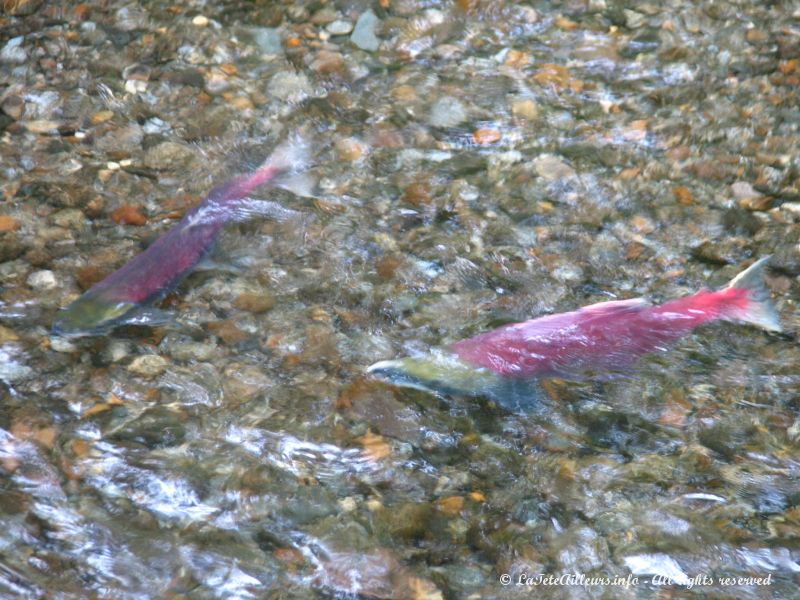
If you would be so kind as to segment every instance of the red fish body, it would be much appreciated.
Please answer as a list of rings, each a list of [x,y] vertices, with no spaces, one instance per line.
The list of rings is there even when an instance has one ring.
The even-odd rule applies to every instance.
[[[659,306],[652,306],[642,299],[606,302],[588,306],[576,311],[547,316],[525,322],[513,324],[455,343],[451,348],[461,360],[474,366],[484,367],[502,376],[521,377],[570,376],[587,369],[609,370],[627,366],[644,354],[666,348],[702,324],[721,319],[732,319],[746,311],[748,304],[748,291],[741,288],[727,288],[716,292],[702,291],[692,296],[671,301]]]
[[[185,215],[180,221],[145,250],[116,271],[92,287],[71,304],[61,311],[52,328],[54,335],[72,337],[101,334],[121,324],[135,321],[143,307],[162,298],[178,284],[211,249],[224,225],[252,212],[263,214],[292,213],[270,202],[251,200],[247,195],[257,187],[275,180],[277,176],[303,169],[305,148],[302,140],[296,139],[285,143],[277,148],[264,164],[252,173],[238,176],[214,188],[200,204]]]
[[[509,382],[545,377],[576,378],[588,372],[600,373],[628,367],[644,354],[667,349],[684,336],[703,324],[720,320],[749,323],[770,331],[782,331],[762,280],[763,269],[768,258],[763,258],[735,277],[726,288],[716,291],[700,291],[693,295],[654,306],[642,298],[593,304],[575,311],[546,316],[505,326],[455,343],[445,352],[434,352],[424,357],[410,357],[378,362],[367,369],[368,374],[395,385],[432,391],[476,395],[491,395],[503,401]]]
[[[266,167],[251,174],[237,177],[212,189],[203,202],[191,210],[171,229],[129,262],[90,289],[87,293],[99,295],[110,301],[123,301],[139,304],[155,300],[174,287],[203,257],[213,245],[220,231],[236,211],[226,210],[227,206],[244,198],[256,187],[275,177],[276,169]]]

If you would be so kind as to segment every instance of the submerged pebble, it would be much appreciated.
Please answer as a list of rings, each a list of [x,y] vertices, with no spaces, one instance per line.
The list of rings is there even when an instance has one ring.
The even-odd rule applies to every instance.
[[[4,347],[0,346],[0,381],[7,383],[14,383],[28,378],[33,375],[33,370],[28,366],[17,361],[12,353]]]
[[[158,170],[175,170],[188,168],[196,159],[195,153],[189,148],[183,144],[167,141],[165,141],[147,150],[144,156],[144,166]]]
[[[429,123],[434,126],[439,127],[455,127],[467,120],[467,110],[464,104],[459,100],[453,97],[447,96],[438,99],[431,108],[429,118]]]
[[[533,160],[532,165],[536,173],[545,180],[552,181],[561,180],[571,177],[575,175],[575,170],[571,167],[561,158],[550,154],[544,154],[537,157]]]
[[[282,53],[281,34],[280,30],[275,28],[260,27],[262,28],[253,28],[251,31],[255,42],[258,47],[264,54],[271,55],[276,55]]]
[[[376,35],[376,31],[379,24],[379,19],[372,10],[367,10],[359,16],[352,33],[351,38],[352,43],[363,50],[374,52],[379,49],[380,41]]]
[[[39,291],[45,291],[53,289],[59,284],[53,271],[49,270],[42,270],[40,271],[36,271],[30,274],[27,279],[27,282],[29,286]]]
[[[10,39],[0,50],[0,62],[14,64],[23,64],[28,58],[28,54],[23,45],[24,40],[24,36],[19,36]]]
[[[350,21],[340,20],[336,20],[326,25],[326,31],[335,36],[342,35],[346,35],[350,33],[353,29],[353,25]]]
[[[131,373],[147,378],[152,378],[157,376],[164,372],[169,364],[167,360],[159,355],[151,354],[147,354],[135,358],[127,367]]]
[[[310,81],[306,75],[301,73],[297,74],[290,72],[278,72],[270,81],[267,87],[267,91],[271,96],[283,101],[292,102],[300,102],[310,95],[312,90]]]

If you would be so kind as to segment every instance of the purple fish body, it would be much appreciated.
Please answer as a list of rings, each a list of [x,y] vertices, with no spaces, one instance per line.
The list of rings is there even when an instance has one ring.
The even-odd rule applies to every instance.
[[[716,318],[718,312],[710,310],[702,311],[693,308],[697,303],[688,299],[671,302],[670,305],[652,306],[640,299],[600,303],[570,312],[547,316],[525,322],[508,325],[487,333],[455,343],[451,349],[465,362],[487,368],[501,375],[513,377],[567,377],[588,369],[609,370],[627,367],[644,354],[669,347],[701,323]]]
[[[702,290],[693,295],[655,306],[640,298],[595,304],[573,311],[544,317],[510,325],[455,343],[452,348],[459,358],[470,364],[486,368],[500,375],[514,377],[541,377],[554,376],[569,377],[586,370],[611,370],[628,367],[642,355],[659,350],[665,350],[699,326],[717,320],[736,320],[755,322],[765,328],[780,329],[775,319],[759,323],[765,304],[759,295],[764,293],[759,281],[755,288],[731,286],[715,291]]]
[[[433,352],[428,356],[403,358],[378,362],[367,369],[370,375],[399,386],[476,395],[495,394],[502,402],[509,383],[548,377],[581,378],[587,374],[608,372],[627,368],[645,354],[670,348],[681,338],[703,324],[721,320],[748,323],[769,331],[781,332],[781,326],[762,281],[763,269],[768,257],[756,262],[736,277],[724,288],[714,291],[702,290],[690,296],[669,301],[661,305],[652,305],[643,299],[634,299],[599,303],[576,310],[507,325],[452,344],[446,352]]]
[[[203,202],[191,210],[171,229],[133,259],[86,292],[100,296],[109,301],[121,301],[139,304],[157,300],[173,289],[210,250],[223,226],[230,220],[233,213],[227,206],[244,198],[251,190],[272,178],[274,170],[265,169],[246,176],[241,176],[218,186],[211,191]]]
[[[142,307],[161,299],[178,284],[212,248],[221,230],[226,223],[254,211],[255,202],[247,195],[256,188],[273,180],[280,175],[303,168],[305,147],[301,139],[291,139],[276,149],[263,165],[252,173],[238,176],[214,188],[198,206],[188,212],[180,221],[145,250],[116,271],[92,287],[61,312],[53,324],[52,330],[55,335],[71,337],[104,333],[115,326],[128,322],[141,322],[134,317],[141,312]],[[273,212],[275,203],[266,202]]]

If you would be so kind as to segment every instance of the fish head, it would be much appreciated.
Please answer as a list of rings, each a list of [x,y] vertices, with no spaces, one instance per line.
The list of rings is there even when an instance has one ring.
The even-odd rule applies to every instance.
[[[52,326],[51,335],[69,338],[103,334],[119,324],[121,320],[138,306],[132,302],[118,301],[111,301],[89,294],[85,294],[60,311]]]
[[[488,394],[497,384],[499,376],[483,368],[470,366],[453,355],[431,354],[421,357],[408,357],[377,362],[369,367],[366,372],[368,376],[395,386],[416,389],[436,394],[452,394],[474,396]]]

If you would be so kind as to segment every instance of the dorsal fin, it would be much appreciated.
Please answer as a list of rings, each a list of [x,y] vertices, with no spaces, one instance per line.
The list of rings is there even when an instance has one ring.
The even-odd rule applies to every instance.
[[[594,314],[608,314],[626,311],[636,311],[651,305],[646,299],[640,297],[630,299],[610,301],[597,303],[586,306],[579,309],[580,312],[588,312]]]

